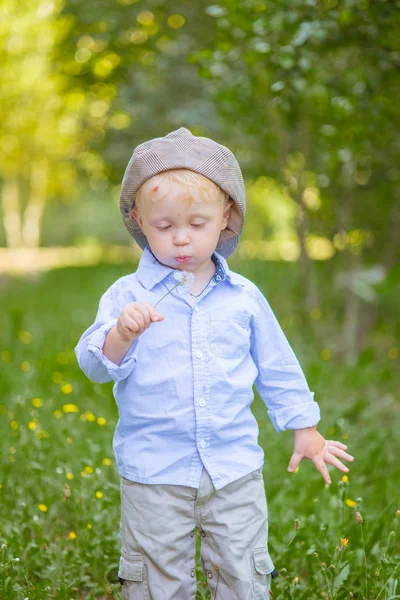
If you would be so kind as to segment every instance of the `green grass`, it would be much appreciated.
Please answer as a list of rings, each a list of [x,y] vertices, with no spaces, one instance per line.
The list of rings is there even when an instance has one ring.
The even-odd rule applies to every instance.
[[[110,384],[94,384],[81,373],[72,350],[83,331],[93,322],[100,294],[130,267],[103,266],[87,269],[64,269],[22,279],[0,278],[1,315],[0,320],[0,408],[1,442],[0,599],[12,600],[122,598],[118,580],[120,499],[119,480],[112,453],[112,437],[118,414]],[[332,334],[337,326],[331,311],[321,315],[316,336],[309,317],[296,311],[299,291],[295,281],[295,265],[253,262],[243,272],[263,288],[299,358],[323,415],[319,428],[324,436],[346,442],[356,461],[350,466],[349,483],[343,483],[340,472],[331,470],[333,484],[327,488],[312,463],[303,461],[297,474],[289,474],[286,469],[292,450],[292,432],[276,433],[268,419],[265,406],[258,397],[251,407],[260,424],[260,443],[265,452],[264,476],[269,506],[270,533],[269,550],[280,575],[272,584],[273,599],[348,598],[384,600],[400,598],[399,536],[400,516],[398,443],[400,438],[398,360],[389,360],[387,350],[393,343],[380,334],[375,347],[363,353],[355,366],[344,365],[333,354],[330,360],[321,359],[322,348],[332,348]],[[198,599],[210,597],[197,555]],[[73,403],[80,410],[68,413],[62,407]],[[347,547],[340,542],[348,538]]]

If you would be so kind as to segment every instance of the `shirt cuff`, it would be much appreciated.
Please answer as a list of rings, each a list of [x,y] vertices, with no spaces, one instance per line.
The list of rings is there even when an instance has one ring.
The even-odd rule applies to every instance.
[[[277,431],[283,431],[287,429],[299,429],[314,426],[320,421],[320,408],[317,402],[313,401],[285,407],[280,409],[271,411],[269,409],[269,416],[274,426]],[[311,392],[312,398],[315,392]]]
[[[132,371],[138,359],[138,339],[134,340],[127,353],[119,365],[115,364],[105,356],[102,350],[108,332],[115,326],[117,319],[114,320],[102,326],[93,333],[86,349],[91,353],[103,364],[111,378],[116,382],[125,379]]]

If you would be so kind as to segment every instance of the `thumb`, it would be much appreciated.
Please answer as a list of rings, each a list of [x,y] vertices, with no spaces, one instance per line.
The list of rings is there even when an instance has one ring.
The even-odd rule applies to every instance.
[[[151,315],[151,321],[155,322],[160,321],[161,321],[164,319],[164,315],[161,313],[154,311]]]
[[[288,466],[288,470],[289,472],[293,472],[297,467],[300,463],[302,459],[302,457],[300,454],[294,453],[291,458]]]

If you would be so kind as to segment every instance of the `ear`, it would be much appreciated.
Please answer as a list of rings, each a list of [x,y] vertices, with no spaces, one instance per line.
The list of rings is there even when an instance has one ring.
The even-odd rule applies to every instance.
[[[231,198],[228,201],[224,211],[223,220],[223,228],[224,230],[227,226],[229,221],[231,207],[234,202]]]
[[[131,217],[136,220],[140,228],[142,229],[143,222],[141,217],[136,207],[134,207],[131,212]]]

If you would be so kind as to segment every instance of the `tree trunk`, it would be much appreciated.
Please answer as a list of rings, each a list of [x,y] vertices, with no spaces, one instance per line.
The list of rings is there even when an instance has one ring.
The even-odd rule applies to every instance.
[[[48,177],[48,159],[43,157],[33,161],[31,172],[31,190],[27,205],[24,212],[24,217],[22,231],[22,240],[25,247],[35,248],[40,246],[40,242],[41,222],[46,202]]]
[[[387,275],[391,268],[396,264],[400,245],[400,203],[396,203],[393,207],[388,220],[389,228],[387,239],[387,244],[383,251],[382,264]],[[379,313],[379,304],[377,301],[371,306],[365,307],[361,316],[358,329],[357,336],[358,351],[361,352],[365,346],[365,342],[369,332],[373,329],[377,320]]]
[[[303,199],[304,188],[302,175],[296,176],[297,184],[297,189],[293,197],[299,208],[296,224],[296,228],[300,249],[300,267],[304,283],[305,291],[304,310],[309,313],[311,309],[319,306],[319,296],[316,284],[311,260],[307,252],[306,246],[307,226],[307,217],[306,208]]]
[[[2,202],[3,224],[6,240],[6,244],[8,248],[17,248],[21,247],[22,241],[21,222],[19,198],[19,187],[17,177],[10,177],[4,180],[4,184],[2,190]]]

